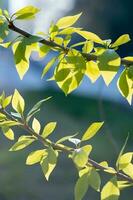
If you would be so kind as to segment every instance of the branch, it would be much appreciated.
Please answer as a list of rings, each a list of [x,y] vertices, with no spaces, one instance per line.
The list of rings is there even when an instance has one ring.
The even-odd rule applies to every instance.
[[[49,41],[45,39],[43,39],[38,42],[46,45],[50,47],[58,48],[62,50],[66,53],[71,49],[67,47],[65,47],[63,46],[58,44],[53,41]],[[9,29],[19,34],[20,34],[25,37],[29,38],[29,37],[33,36],[33,35],[17,27],[12,23],[14,22],[10,22],[8,25]],[[82,53],[83,57],[87,59],[89,61],[95,61],[97,60],[97,56],[92,54],[88,54]],[[125,66],[130,67],[130,65],[133,65],[133,61],[126,60],[122,58],[121,59],[121,65],[127,65]]]
[[[53,148],[53,149],[64,152],[69,154],[70,153],[74,152],[75,150],[76,149],[67,146],[54,143],[49,140],[45,139],[40,135],[35,132],[31,127],[24,122],[20,121],[15,118],[5,110],[1,108],[0,111],[1,113],[5,115],[11,120],[16,121],[14,122],[18,122],[22,125],[19,125],[22,129],[26,131],[30,134],[36,137],[45,147],[52,146]],[[100,171],[104,171],[108,173],[106,170],[108,170],[108,168],[102,166],[97,162],[90,158],[88,158],[88,164],[90,164],[97,169],[102,170]],[[115,175],[119,178],[123,180],[130,182],[128,183],[133,183],[133,179],[127,175],[123,173],[119,172],[116,172]],[[112,168],[112,169],[116,170],[113,168]]]

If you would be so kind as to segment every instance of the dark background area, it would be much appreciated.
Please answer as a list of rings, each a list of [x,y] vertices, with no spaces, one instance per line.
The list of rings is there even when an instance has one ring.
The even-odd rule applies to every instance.
[[[116,159],[128,133],[130,133],[130,137],[126,151],[133,151],[133,108],[126,103],[124,104],[101,98],[102,97],[96,98],[88,96],[87,97],[73,93],[66,98],[63,93],[53,89],[40,89],[36,90],[31,87],[31,89],[21,89],[20,91],[26,99],[28,110],[35,102],[48,96],[54,96],[51,100],[45,104],[40,113],[35,116],[42,121],[42,125],[50,121],[58,121],[58,126],[53,138],[55,140],[65,135],[70,135],[79,132],[81,136],[90,124],[95,121],[105,121],[105,125],[98,135],[89,142],[93,145],[93,151],[91,155],[95,160],[99,161],[107,160],[111,166],[115,166]],[[57,167],[51,176],[50,181],[46,183],[41,170],[38,165],[29,167],[25,165],[26,156],[34,149],[40,148],[41,145],[29,147],[25,150],[14,153],[7,151],[12,146],[13,142],[8,142],[1,133],[0,140],[0,200],[50,200],[56,199],[63,200],[72,200],[73,198],[74,185],[77,179],[77,173],[70,159],[63,155],[59,160]],[[77,0],[73,9],[68,14],[74,14],[82,11],[83,15],[80,20],[78,25],[90,31],[94,32],[104,39],[112,38],[114,40],[122,34],[129,33],[132,39],[133,33],[133,28],[132,24],[133,14],[132,10],[133,2],[128,0],[110,0]],[[133,42],[130,43],[121,47],[119,54],[122,56],[133,55]],[[130,188],[122,192],[120,200],[126,200],[124,199],[132,200],[133,189]],[[89,200],[100,199],[99,194],[90,189],[84,199]],[[19,135],[27,133],[25,133],[17,129],[16,132],[16,140]],[[5,1],[1,1],[2,7],[8,7]],[[107,174],[104,178],[103,183],[110,178]],[[9,92],[13,90],[7,88],[5,89]],[[75,37],[75,42],[80,39]],[[9,74],[6,75],[10,78]],[[17,76],[16,72],[14,76]],[[17,87],[17,85],[12,87]],[[101,175],[103,178],[103,173]]]

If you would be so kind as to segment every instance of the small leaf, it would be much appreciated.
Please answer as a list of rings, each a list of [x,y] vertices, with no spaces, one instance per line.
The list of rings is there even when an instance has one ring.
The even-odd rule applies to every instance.
[[[12,106],[14,109],[16,111],[22,115],[24,111],[25,105],[24,99],[23,98],[17,90],[15,89],[12,100]]]
[[[86,42],[83,47],[82,49],[83,53],[89,53],[93,50],[94,46],[94,43],[91,41],[86,41]]]
[[[8,26],[6,22],[2,21],[0,21],[0,43],[3,42],[3,41],[7,36],[9,32]]]
[[[76,34],[77,33],[83,37],[87,40],[93,41],[93,42],[101,44],[104,44],[104,42],[100,37],[95,34],[91,32],[79,30],[76,30]]]
[[[121,94],[121,95],[125,97],[131,106],[132,101],[133,87],[132,89],[133,83],[133,81],[129,78],[128,77],[126,68],[121,74],[119,80],[118,78],[117,86]]]
[[[98,65],[100,72],[100,73],[102,76],[107,86],[109,85],[115,76],[116,75],[121,63],[121,60],[118,54],[112,49],[110,49],[103,51],[98,57]]]
[[[70,142],[76,145],[76,146],[81,143],[81,140],[76,138],[69,138],[69,142]]]
[[[116,47],[124,44],[130,41],[131,40],[128,34],[125,34],[121,36],[111,45],[111,48],[115,48]]]
[[[67,16],[62,18],[57,21],[56,25],[57,25],[59,29],[63,29],[71,26],[78,20],[82,13],[79,13],[79,14],[72,16]]]
[[[96,170],[97,169],[93,168],[89,171],[89,175],[88,178],[90,186],[94,189],[99,192],[100,190],[101,181],[100,176]]]
[[[90,145],[86,145],[82,147],[82,150],[86,152],[88,156],[89,156],[92,150],[92,146]]]
[[[86,68],[85,75],[87,75],[90,79],[92,82],[93,83],[100,77],[100,73],[97,63],[93,61],[90,61],[86,63]]]
[[[58,144],[59,144],[64,142],[70,139],[71,138],[75,137],[76,135],[77,137],[77,133],[73,135],[66,136],[60,139],[55,143]]]
[[[49,177],[52,172],[56,166],[57,162],[58,152],[53,150],[54,149],[50,148],[47,150],[48,155],[46,157],[45,154],[43,159],[42,157],[41,163],[40,163],[44,174],[47,181],[49,180]]]
[[[32,19],[36,16],[34,15],[40,11],[38,8],[31,6],[27,6],[19,10],[15,13],[12,15],[15,16],[15,20],[23,20],[28,19],[26,20],[31,19]]]
[[[127,166],[122,169],[123,172],[133,179],[133,164],[129,163]]]
[[[34,117],[32,124],[32,129],[38,134],[39,134],[41,127],[40,122],[35,118]]]
[[[101,192],[101,200],[118,200],[120,193],[118,186],[116,177],[113,177],[111,180],[106,183]]]
[[[75,193],[74,191],[75,195],[75,200],[82,200],[85,195],[87,191],[89,186],[88,175],[89,174],[85,174],[80,177],[79,178],[77,182],[76,181],[75,189]]]
[[[88,140],[94,136],[100,129],[104,123],[105,122],[96,122],[92,124],[91,125],[84,134],[82,138],[82,141],[84,141]]]
[[[31,152],[28,156],[26,162],[27,165],[32,165],[37,163],[41,161],[42,157],[47,155],[47,151],[44,149],[40,150],[39,150]]]
[[[118,169],[120,157],[121,157],[124,151],[127,144],[129,137],[129,133],[128,136],[127,136],[123,146],[122,147],[122,148],[119,154],[118,158],[116,162],[116,165],[117,169]]]
[[[119,163],[119,170],[121,170],[128,166],[128,164],[132,161],[133,155],[133,153],[131,152],[127,152],[129,153],[126,153],[120,156],[119,161],[118,165]]]
[[[41,78],[43,78],[46,74],[51,68],[56,61],[57,58],[55,57],[51,59],[44,68],[42,74]]]
[[[44,102],[52,98],[50,97],[47,98],[42,100],[36,103],[32,108],[27,115],[27,121],[31,120],[30,119],[37,110],[40,109],[40,108]]]
[[[2,107],[5,108],[10,104],[12,97],[13,96],[9,96],[5,98],[2,104]]]
[[[11,147],[9,151],[17,151],[23,149],[28,146],[36,140],[36,138],[31,136],[30,137],[28,136],[21,136],[15,144]]]
[[[74,162],[76,165],[77,166],[82,168],[83,167],[87,164],[88,160],[88,154],[82,149],[77,149],[73,154],[72,158]]]
[[[9,121],[4,121],[0,122],[0,127],[7,126],[9,127],[14,126],[21,125],[19,122],[15,121],[7,120]]]
[[[45,126],[43,130],[42,135],[43,138],[47,138],[55,129],[57,124],[57,122],[51,122],[49,123]]]
[[[14,133],[12,129],[8,127],[4,126],[6,127],[2,127],[3,134],[6,136],[4,137],[6,137],[10,140],[14,140]]]

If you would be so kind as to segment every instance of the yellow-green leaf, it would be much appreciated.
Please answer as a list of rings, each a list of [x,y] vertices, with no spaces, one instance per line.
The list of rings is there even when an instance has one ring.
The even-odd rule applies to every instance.
[[[6,127],[2,127],[3,134],[6,136],[4,137],[6,137],[10,140],[14,140],[14,133],[12,129],[8,127],[4,126]]]
[[[102,54],[98,56],[98,66],[101,74],[107,86],[108,86],[115,76],[120,66],[121,62],[121,60],[119,56],[114,50],[110,49],[106,50],[102,53]]]
[[[124,44],[130,41],[131,40],[128,34],[125,34],[121,36],[110,46],[113,48]]]
[[[43,130],[42,135],[43,138],[47,138],[55,129],[57,124],[57,122],[51,122],[49,123],[45,126]]]
[[[120,193],[118,186],[116,177],[113,177],[112,179],[105,184],[101,192],[101,200],[118,200]]]
[[[126,167],[122,169],[123,172],[133,179],[133,164],[131,163],[129,163]]]
[[[40,11],[38,8],[37,8],[33,6],[27,6],[23,8],[14,13],[13,16],[15,16],[15,20],[21,20],[28,19],[32,19],[36,16],[34,15]]]
[[[125,69],[121,74],[119,80],[118,78],[117,86],[121,94],[121,95],[125,97],[131,106],[132,101],[133,87],[132,88],[133,84],[133,81],[129,78],[127,74],[127,70]]]
[[[42,157],[47,155],[47,151],[44,149],[40,150],[37,150],[30,153],[27,158],[26,163],[28,165],[32,165],[37,163],[41,161]]]
[[[90,61],[86,63],[86,68],[85,75],[87,75],[90,79],[92,82],[93,83],[99,78],[100,74],[100,73],[97,63],[93,61]]]
[[[88,177],[89,185],[94,189],[99,192],[100,190],[101,181],[99,173],[97,172],[95,168],[91,168],[91,170],[89,172]]]
[[[72,16],[67,16],[62,18],[57,21],[56,25],[57,25],[59,29],[63,29],[71,26],[78,20],[82,13],[79,13],[79,14]]]
[[[92,123],[91,125],[84,134],[82,138],[82,141],[84,141],[88,140],[94,136],[100,129],[104,123],[105,122],[94,122],[96,123]]]
[[[38,134],[39,134],[41,127],[40,122],[35,118],[34,117],[32,124],[32,129]]]
[[[79,30],[76,30],[76,34],[77,33],[83,37],[87,40],[93,41],[93,42],[101,44],[104,44],[104,42],[100,37],[95,34],[91,32]]]
[[[50,148],[47,150],[48,155],[46,156],[45,154],[41,161],[41,163],[40,163],[45,177],[48,182],[49,178],[49,177],[52,172],[56,166],[57,162],[58,152],[53,150],[54,149]]]
[[[121,170],[125,168],[126,166],[127,168],[127,165],[131,162],[133,157],[133,153],[131,152],[127,152],[129,153],[126,153],[120,156],[119,161],[118,165],[119,163],[119,170]]]
[[[12,99],[12,106],[14,109],[16,111],[21,114],[23,114],[25,106],[25,103],[23,98],[17,90],[15,89]]]
[[[79,178],[76,183],[74,192],[75,194],[75,200],[82,200],[85,195],[87,191],[89,186],[88,175],[89,174],[85,174],[80,177]]]
[[[30,137],[28,136],[21,136],[15,144],[11,147],[9,151],[17,151],[23,149],[28,146],[36,140],[35,137],[31,136]]]
[[[11,96],[6,97],[3,102],[2,105],[3,108],[6,108],[10,103],[12,98],[12,94]]]
[[[56,61],[57,58],[55,57],[51,59],[44,68],[42,74],[41,78],[43,78],[53,65]]]
[[[77,166],[82,168],[83,167],[87,164],[88,160],[88,153],[87,153],[82,149],[77,149],[73,154],[72,158],[74,162],[76,165]]]

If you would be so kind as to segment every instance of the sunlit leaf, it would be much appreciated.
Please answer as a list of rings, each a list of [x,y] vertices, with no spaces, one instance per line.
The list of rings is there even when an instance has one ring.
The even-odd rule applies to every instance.
[[[57,21],[56,25],[57,25],[59,29],[63,29],[71,26],[78,20],[82,13],[79,13],[79,14],[72,16],[67,16],[62,18]]]
[[[51,68],[56,61],[57,58],[55,57],[51,59],[44,68],[42,74],[41,78],[43,78],[46,74]]]
[[[31,137],[27,136],[21,136],[15,144],[11,147],[9,151],[17,151],[23,149],[28,146],[36,140],[35,137],[29,136]]]
[[[119,79],[118,80],[117,85],[119,90],[123,97],[124,96],[126,98],[130,105],[131,105],[132,101],[133,87],[133,81],[129,78],[127,74],[127,70],[125,69],[121,74]]]
[[[49,181],[49,177],[52,172],[56,166],[57,162],[58,152],[53,150],[54,149],[50,148],[47,150],[48,155],[46,157],[45,154],[41,161],[41,163],[40,163],[45,177],[47,181],[48,179]]]
[[[116,177],[113,177],[112,179],[105,184],[101,192],[101,200],[118,200],[119,198],[120,192],[118,186]]]
[[[100,129],[104,123],[105,122],[94,122],[96,123],[92,123],[84,134],[82,138],[82,141],[84,141],[88,140],[93,137],[94,137],[94,136]]]
[[[93,42],[101,44],[104,44],[104,42],[100,37],[95,34],[91,32],[79,30],[76,30],[76,34],[77,33],[83,37],[87,40],[93,41]]]
[[[32,165],[37,163],[40,162],[43,156],[47,156],[47,151],[44,149],[40,150],[38,150],[31,152],[28,156],[26,160],[26,164],[28,165]]]
[[[39,134],[41,127],[40,122],[35,118],[34,117],[32,124],[32,129],[38,134]]]
[[[2,127],[3,134],[6,136],[4,137],[6,137],[10,140],[14,140],[14,133],[12,129],[8,127],[4,126],[6,127]]]
[[[79,178],[77,182],[76,181],[75,189],[74,194],[75,192],[75,200],[82,200],[85,195],[87,191],[89,186],[88,175],[89,174],[85,174],[80,177]]]
[[[45,126],[43,130],[42,135],[43,138],[47,138],[55,129],[57,124],[56,122],[51,122],[49,123]]]
[[[73,154],[72,158],[75,164],[79,167],[83,167],[87,164],[88,160],[88,154],[82,149],[77,149]]]
[[[87,75],[90,79],[92,82],[93,83],[94,82],[99,78],[100,74],[100,73],[97,63],[93,61],[90,61],[86,63],[86,68],[85,75]]]
[[[40,11],[38,8],[37,8],[33,6],[27,6],[23,8],[14,13],[13,16],[15,16],[15,20],[24,20],[27,19],[25,20],[32,19],[36,16],[34,15]]]
[[[17,90],[15,89],[12,99],[12,106],[14,109],[16,111],[21,114],[23,114],[25,106],[25,103],[23,98]]]
[[[99,173],[97,172],[95,168],[92,168],[89,172],[88,177],[89,185],[94,189],[99,192],[100,190],[101,181]]]
[[[108,86],[115,76],[120,66],[121,62],[121,60],[119,56],[114,50],[110,49],[106,50],[102,53],[102,54],[98,56],[98,66],[101,74],[107,86]]]
[[[113,48],[124,44],[130,41],[131,40],[128,34],[125,34],[121,36],[110,46]]]

